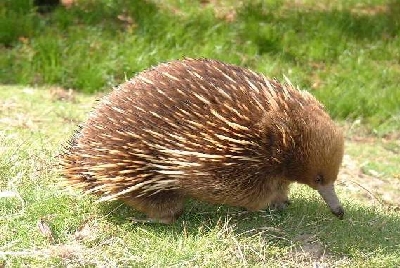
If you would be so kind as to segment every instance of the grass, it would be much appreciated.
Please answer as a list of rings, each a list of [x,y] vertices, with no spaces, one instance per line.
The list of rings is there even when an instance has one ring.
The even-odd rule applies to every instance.
[[[82,196],[79,192],[58,187],[59,177],[54,167],[62,144],[67,140],[79,122],[84,119],[97,97],[65,91],[59,88],[37,88],[1,86],[0,91],[0,221],[0,264],[7,266],[51,267],[58,266],[81,267],[104,266],[111,267],[130,266],[139,267],[143,266],[260,267],[312,267],[395,267],[400,263],[399,208],[400,175],[397,168],[400,161],[398,154],[399,145],[398,140],[380,139],[359,134],[353,127],[348,132],[346,148],[347,154],[337,188],[346,210],[346,217],[342,222],[332,215],[316,193],[307,187],[294,185],[291,194],[292,203],[284,212],[272,212],[246,213],[237,208],[210,205],[193,201],[186,203],[186,212],[175,224],[168,226],[156,224],[132,224],[128,217],[141,217],[138,213],[118,202],[98,204],[93,196]],[[380,176],[371,176],[374,170]]]
[[[191,1],[183,0],[155,1],[101,0],[97,1],[85,0],[76,1],[70,8],[60,7],[51,13],[41,14],[36,13],[30,0],[4,0],[0,5],[0,51],[5,56],[0,58],[0,83],[34,85],[56,85],[88,93],[105,90],[144,69],[159,62],[184,57],[209,57],[248,67],[272,77],[282,78],[284,74],[302,88],[312,91],[327,107],[334,118],[351,120],[362,119],[375,133],[384,136],[400,129],[400,92],[398,88],[400,81],[399,57],[400,53],[400,6],[398,1],[371,0],[359,1],[321,1],[309,0],[294,3],[290,1]]]
[[[38,14],[30,0],[2,0],[0,4],[0,169],[0,267],[52,267],[57,266],[80,267],[161,266],[244,267],[396,267],[400,265],[399,207],[400,175],[399,171],[400,135],[400,71],[399,67],[400,43],[400,6],[398,1],[370,0],[245,1],[129,0],[78,0],[70,8],[60,7],[49,13]],[[61,147],[101,94],[128,77],[156,63],[184,57],[211,57],[250,68],[272,77],[289,76],[292,82],[310,91],[325,104],[330,114],[347,128],[346,154],[337,188],[346,210],[346,217],[342,222],[333,217],[316,193],[304,186],[294,185],[291,194],[292,204],[283,212],[244,213],[241,209],[189,201],[181,218],[171,226],[152,224],[133,224],[128,218],[141,215],[118,202],[97,204],[95,198],[58,186],[59,178],[55,168]]]

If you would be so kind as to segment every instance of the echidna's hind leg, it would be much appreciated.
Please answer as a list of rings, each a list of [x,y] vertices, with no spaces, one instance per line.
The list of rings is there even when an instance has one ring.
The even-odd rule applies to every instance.
[[[147,196],[124,198],[123,200],[126,204],[131,206],[137,210],[142,212],[146,214],[148,218],[147,220],[135,220],[139,222],[156,222],[168,224],[176,221],[183,212],[184,197],[179,193],[175,191],[164,191],[159,193]]]

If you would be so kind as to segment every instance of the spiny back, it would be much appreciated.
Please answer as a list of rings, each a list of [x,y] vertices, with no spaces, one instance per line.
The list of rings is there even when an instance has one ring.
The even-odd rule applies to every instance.
[[[217,174],[221,179],[228,178],[238,182],[250,178],[265,177],[266,173],[273,175],[279,172],[279,165],[283,160],[279,152],[292,139],[290,131],[295,131],[289,123],[293,117],[301,117],[301,111],[306,110],[325,116],[321,105],[307,92],[298,90],[289,84],[282,85],[278,82],[246,69],[212,60],[200,60],[187,59],[163,64],[141,73],[132,79],[119,86],[100,102],[80,131],[75,136],[68,151],[63,158],[64,174],[71,184],[102,195],[104,200],[116,199],[127,194],[143,195],[152,194],[161,190],[180,188],[183,180],[197,180]]]

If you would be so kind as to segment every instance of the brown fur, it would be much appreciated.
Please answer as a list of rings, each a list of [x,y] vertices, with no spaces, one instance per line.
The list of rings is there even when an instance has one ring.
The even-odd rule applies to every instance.
[[[271,206],[281,207],[287,200],[289,183],[296,181],[317,189],[319,184],[332,184],[336,179],[343,153],[343,137],[341,131],[336,127],[319,102],[309,94],[245,69],[212,60],[197,60],[187,59],[163,64],[142,73],[121,85],[101,101],[82,128],[73,138],[67,152],[62,159],[63,174],[72,185],[100,195],[105,200],[121,199],[152,218],[168,223],[173,221],[182,213],[184,197],[189,197],[213,203],[239,206],[254,211]]]

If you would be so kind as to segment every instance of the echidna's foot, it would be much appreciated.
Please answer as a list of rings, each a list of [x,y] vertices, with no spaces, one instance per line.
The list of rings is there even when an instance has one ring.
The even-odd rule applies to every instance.
[[[287,206],[291,204],[291,201],[287,199],[288,200],[279,201],[271,203],[268,207],[270,210],[274,210],[279,211],[284,210]]]
[[[285,181],[281,181],[278,185],[278,187],[276,188],[267,208],[270,210],[274,210],[279,211],[283,210],[291,203],[288,197],[289,189],[289,182]]]
[[[138,223],[140,222],[145,223],[161,223],[168,224],[172,223],[178,219],[183,212],[183,204],[184,198],[178,193],[170,191],[165,191],[153,195],[127,198],[123,199],[124,202],[137,210],[142,212],[146,214],[148,218],[146,219],[132,219],[133,222]]]
[[[286,191],[282,191],[278,194],[275,195],[275,196],[270,202],[267,209],[272,210],[280,211],[285,209],[291,202],[288,197],[287,192],[288,194],[287,189]]]
[[[171,208],[167,211],[160,212],[157,214],[148,214],[149,216],[149,220],[152,222],[162,223],[165,224],[169,224],[173,223],[182,215],[183,211],[183,204],[182,206],[178,211],[175,207],[172,211]]]

